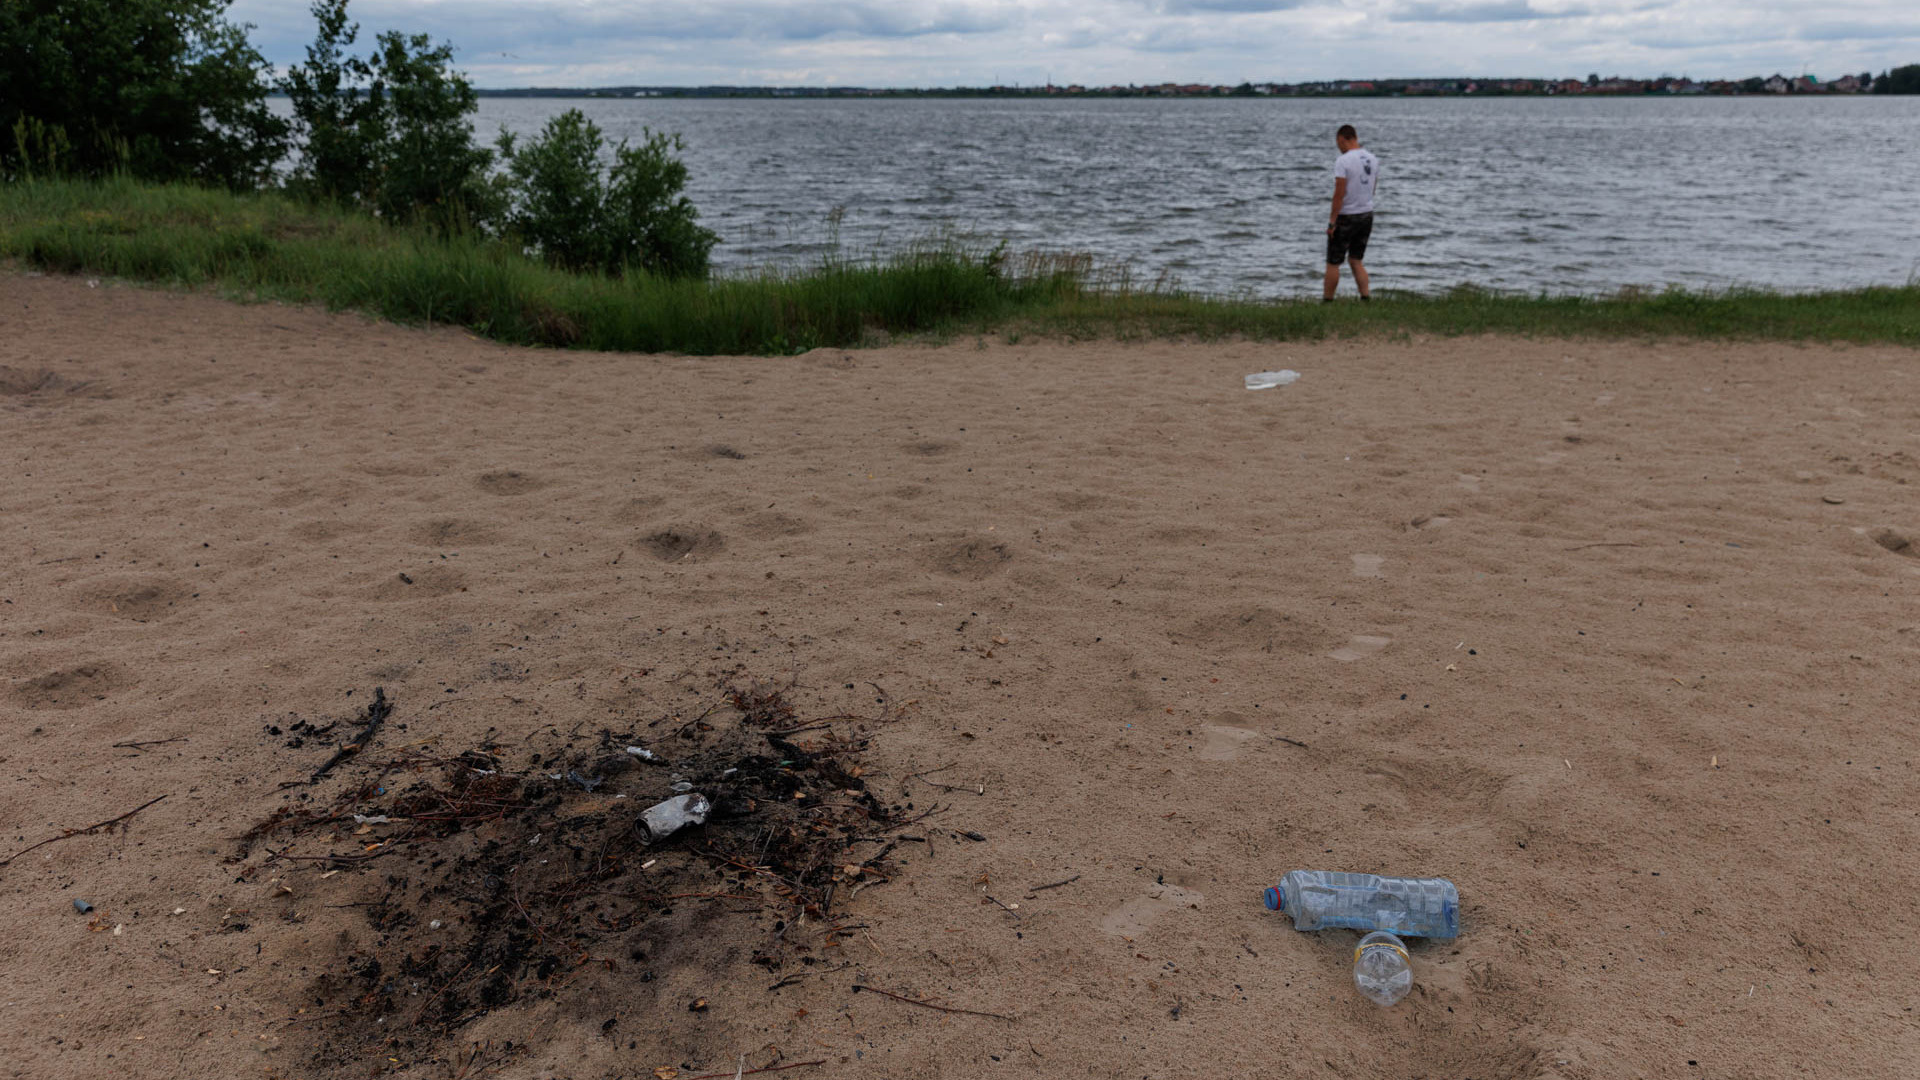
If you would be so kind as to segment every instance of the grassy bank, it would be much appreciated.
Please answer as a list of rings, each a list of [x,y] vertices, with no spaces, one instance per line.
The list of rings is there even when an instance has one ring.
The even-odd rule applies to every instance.
[[[701,354],[782,354],[819,346],[856,346],[875,334],[1031,333],[1080,337],[1240,336],[1272,340],[1312,339],[1331,335],[1511,333],[1546,336],[1627,336],[1883,342],[1920,346],[1920,286],[1809,294],[1669,292],[1605,297],[1522,297],[1465,289],[1438,296],[1384,295],[1371,305],[1219,300],[1150,290],[1094,288],[1081,266],[1054,260],[1011,261],[950,249],[908,252],[877,265],[830,264],[801,272],[699,281],[564,274],[481,237],[440,238],[383,225],[361,214],[316,208],[273,194],[245,195],[117,180],[102,182],[36,181],[0,186],[0,257],[41,269],[219,289],[241,297],[327,304],[401,321],[453,323],[510,343]]]

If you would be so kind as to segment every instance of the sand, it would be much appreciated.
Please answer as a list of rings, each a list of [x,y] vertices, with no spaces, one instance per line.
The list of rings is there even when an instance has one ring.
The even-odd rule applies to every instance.
[[[1913,684],[1920,647],[1920,501],[1920,357],[1893,348],[1486,339],[1267,345],[973,340],[769,360],[533,352],[349,315],[16,274],[0,277],[0,518],[12,555],[0,585],[0,815],[8,851],[167,796],[115,832],[61,840],[0,869],[0,1076],[339,1076],[680,1077],[821,1059],[784,1077],[1858,1077],[1920,1074],[1910,930],[1920,922]],[[465,1066],[432,1047],[375,1041],[315,1056],[326,1026],[297,1021],[315,977],[374,935],[360,907],[388,870],[240,872],[233,840],[331,752],[265,734],[289,717],[348,719],[378,684],[397,702],[383,746],[654,716],[699,699],[729,672],[796,679],[803,714],[916,702],[867,755],[874,785],[985,841],[944,837],[847,909],[865,928],[796,985],[740,962],[601,973],[473,1022],[462,1038],[515,1049]],[[1296,933],[1258,892],[1295,866],[1448,876],[1459,884],[1465,934],[1414,946],[1415,992],[1383,1011],[1350,987],[1351,932]],[[851,990],[857,982],[1011,1019],[943,1013]],[[749,940],[754,916],[714,912],[709,933]],[[1296,385],[1248,393],[1245,373],[1299,369]]]

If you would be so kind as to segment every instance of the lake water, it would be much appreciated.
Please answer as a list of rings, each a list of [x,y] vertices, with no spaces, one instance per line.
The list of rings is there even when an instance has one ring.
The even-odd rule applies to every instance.
[[[531,135],[554,112],[577,106],[612,137],[638,137],[643,125],[684,135],[692,198],[723,241],[714,254],[722,272],[817,261],[835,240],[850,255],[892,250],[946,229],[1023,249],[1087,252],[1103,263],[1129,265],[1136,280],[1172,274],[1184,288],[1218,294],[1297,295],[1318,289],[1336,126],[1351,121],[1383,165],[1376,225],[1367,263],[1377,287],[1431,291],[1465,283],[1513,291],[1594,292],[1629,287],[1759,285],[1794,290],[1905,283],[1920,270],[1920,97],[1787,98],[1207,100],[1150,99],[974,100],[483,99],[476,126],[487,139],[501,127]]]

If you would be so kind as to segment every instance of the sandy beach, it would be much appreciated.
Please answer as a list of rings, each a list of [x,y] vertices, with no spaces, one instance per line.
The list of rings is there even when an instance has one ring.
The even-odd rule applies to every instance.
[[[819,1061],[777,1075],[822,1080],[940,1077],[1886,1077],[1920,1074],[1920,979],[1902,949],[1920,918],[1920,791],[1914,767],[1914,673],[1920,657],[1920,354],[1888,347],[1485,339],[1280,344],[973,340],[760,359],[543,352],[313,310],[0,272],[0,519],[13,551],[0,584],[0,818],[7,854],[164,797],[117,828],[46,843],[0,868],[0,1076],[686,1078]],[[395,711],[367,754],[468,746],[678,717],[742,678],[788,681],[799,719],[884,711],[862,759],[869,790],[930,817],[888,881],[858,890],[807,964],[773,972],[750,962],[774,908],[699,897],[566,978],[514,973],[523,996],[434,1039],[402,1013],[334,1022],[352,1003],[323,989],[383,941],[367,907],[400,876],[431,873],[426,853],[352,864],[274,862],[237,841],[336,751],[337,735],[290,746],[292,725],[351,721],[379,685]],[[1386,1011],[1353,992],[1350,932],[1298,933],[1258,893],[1293,867],[1449,876],[1462,892],[1462,937],[1414,945],[1415,991]],[[1245,373],[1298,369],[1295,385],[1249,393]],[[437,988],[396,986],[396,999],[425,1010]]]

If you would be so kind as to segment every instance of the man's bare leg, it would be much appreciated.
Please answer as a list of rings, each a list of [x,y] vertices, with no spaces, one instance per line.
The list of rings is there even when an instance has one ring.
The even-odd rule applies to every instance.
[[[1325,273],[1323,291],[1323,299],[1330,302],[1335,295],[1339,279],[1340,270],[1338,264],[1327,264]]]
[[[1362,299],[1368,299],[1370,295],[1370,283],[1368,274],[1360,259],[1353,258],[1349,260],[1353,276],[1359,293]]]

